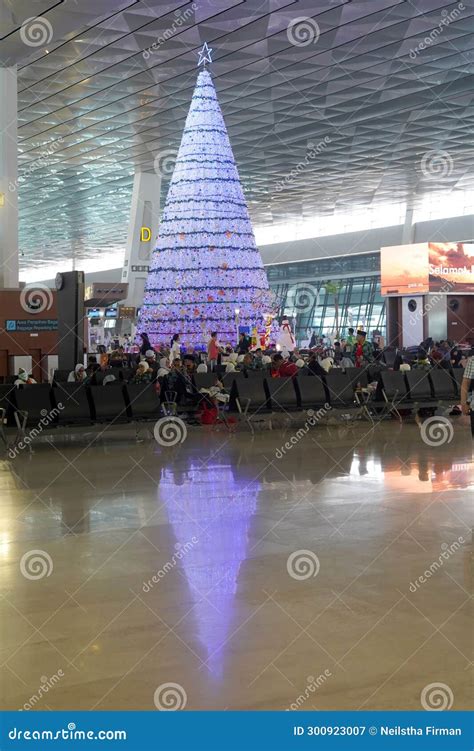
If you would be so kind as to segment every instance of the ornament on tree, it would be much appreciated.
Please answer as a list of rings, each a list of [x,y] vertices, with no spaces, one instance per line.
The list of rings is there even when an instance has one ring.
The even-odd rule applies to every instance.
[[[152,256],[136,333],[146,332],[154,346],[178,333],[193,346],[205,346],[208,332],[216,330],[222,341],[235,341],[235,309],[239,309],[239,323],[243,327],[263,326],[264,317],[272,311],[272,297],[260,254],[256,245],[247,207],[224,121],[210,73],[205,69],[199,72],[162,216],[157,244]],[[221,274],[224,267],[228,274]],[[162,318],[158,310],[164,310]]]

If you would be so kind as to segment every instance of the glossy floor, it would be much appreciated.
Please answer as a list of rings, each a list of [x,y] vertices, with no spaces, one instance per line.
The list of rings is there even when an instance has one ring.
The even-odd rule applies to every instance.
[[[424,703],[440,701],[459,709],[468,707],[471,659],[469,556],[473,476],[471,436],[464,420],[457,419],[453,437],[424,441],[416,425],[383,424],[372,430],[364,425],[348,428],[313,428],[304,435],[273,430],[252,436],[190,429],[184,443],[167,449],[150,440],[138,444],[130,436],[108,435],[92,445],[85,440],[44,445],[1,463],[0,488],[2,502],[1,563],[1,700],[3,708],[150,709],[168,704],[194,709],[360,709],[421,709]]]

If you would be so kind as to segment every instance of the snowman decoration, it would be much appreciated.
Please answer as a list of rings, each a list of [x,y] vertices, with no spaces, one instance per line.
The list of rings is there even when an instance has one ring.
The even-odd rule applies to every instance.
[[[281,322],[278,340],[278,349],[283,352],[291,352],[295,349],[296,343],[292,332],[291,325],[288,318],[284,317]]]

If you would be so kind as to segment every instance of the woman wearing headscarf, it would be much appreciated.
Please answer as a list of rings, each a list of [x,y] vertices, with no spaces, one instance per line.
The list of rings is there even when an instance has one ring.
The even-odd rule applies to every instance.
[[[16,387],[24,385],[36,384],[36,382],[33,378],[32,379],[24,368],[19,368],[18,376],[14,383]]]
[[[80,363],[76,364],[76,365],[74,370],[69,373],[67,381],[77,383],[84,383],[86,380],[86,375],[84,365]]]
[[[142,360],[138,365],[137,370],[130,382],[133,384],[142,384],[151,383],[153,374],[146,360]]]

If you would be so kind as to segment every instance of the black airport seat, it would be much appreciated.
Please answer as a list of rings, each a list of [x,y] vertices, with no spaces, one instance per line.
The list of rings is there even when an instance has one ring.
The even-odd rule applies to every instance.
[[[58,425],[79,424],[91,424],[93,420],[92,404],[90,399],[88,387],[74,383],[58,383],[53,390],[53,396],[57,407],[59,411],[58,420]]]
[[[27,419],[25,425],[29,426],[39,424],[42,418],[48,418],[48,424],[54,424],[56,415],[52,414],[51,388],[50,384],[32,384],[18,387],[16,395],[16,405],[18,410],[27,414]]]
[[[118,381],[116,382],[121,385],[117,388],[109,388],[102,386],[90,386],[90,394],[94,408],[95,419],[99,422],[105,422],[116,423],[129,421],[129,417],[124,392],[124,387],[122,383]]]
[[[300,404],[303,409],[314,409],[322,406],[329,402],[328,396],[326,391],[326,387],[321,378],[314,376],[310,378],[304,378],[298,379],[297,385],[300,395]]]
[[[389,368],[393,368],[395,363],[395,360],[397,355],[397,351],[394,349],[385,349],[382,353],[382,358],[383,360]]]
[[[345,369],[345,373],[349,376],[351,382],[355,389],[359,383],[361,387],[366,387],[368,384],[368,370],[365,368],[349,367]]]
[[[429,371],[416,370],[408,371],[405,374],[410,396],[413,401],[433,402],[433,396],[431,386],[431,382],[429,378]]]
[[[131,420],[157,420],[160,416],[160,399],[154,384],[128,384],[125,388],[125,393],[127,401],[128,414]]]
[[[4,384],[0,386],[0,409],[4,410],[3,415],[3,421],[10,425],[14,424],[13,414],[16,408],[16,393],[17,389],[14,385]]]
[[[53,386],[57,383],[63,383],[67,382],[68,377],[70,372],[72,372],[70,370],[60,369],[56,369],[55,371],[54,369],[53,380]]]
[[[105,372],[101,370],[97,370],[91,375],[89,383],[92,386],[102,386],[105,375]]]
[[[439,400],[452,402],[457,398],[457,394],[455,384],[449,372],[443,369],[433,368],[429,373],[429,378],[430,378],[435,398]]]
[[[230,393],[232,388],[233,383],[235,374],[235,372],[226,372],[228,373],[223,373],[220,377],[220,381],[222,382],[227,393]]]
[[[349,375],[341,371],[331,370],[325,377],[326,384],[329,395],[329,404],[334,408],[354,406],[355,401],[354,392],[354,386]]]
[[[211,372],[205,373],[194,373],[194,382],[196,387],[198,391],[203,388],[208,389],[215,384],[219,377],[217,373]]]
[[[133,376],[135,371],[136,370],[130,367],[124,367],[120,369],[120,378],[123,382],[127,383]]]
[[[257,369],[247,369],[243,371],[247,378],[256,378],[264,376],[268,376],[266,375],[270,373],[269,372],[266,368],[261,368]]]
[[[295,386],[295,380],[291,377],[284,377],[282,378],[270,378],[266,380],[266,384],[267,394],[273,411],[286,411],[291,410],[296,411],[299,407],[299,396],[296,391]]]
[[[408,400],[408,393],[407,384],[404,376],[404,372],[398,371],[386,371],[381,374],[381,382],[383,391],[388,399],[394,399],[397,401]]]
[[[239,400],[242,410],[246,409],[247,412],[264,411],[268,409],[268,399],[267,392],[265,388],[265,377],[247,379],[243,373],[234,373],[234,379],[233,392],[232,396]]]

